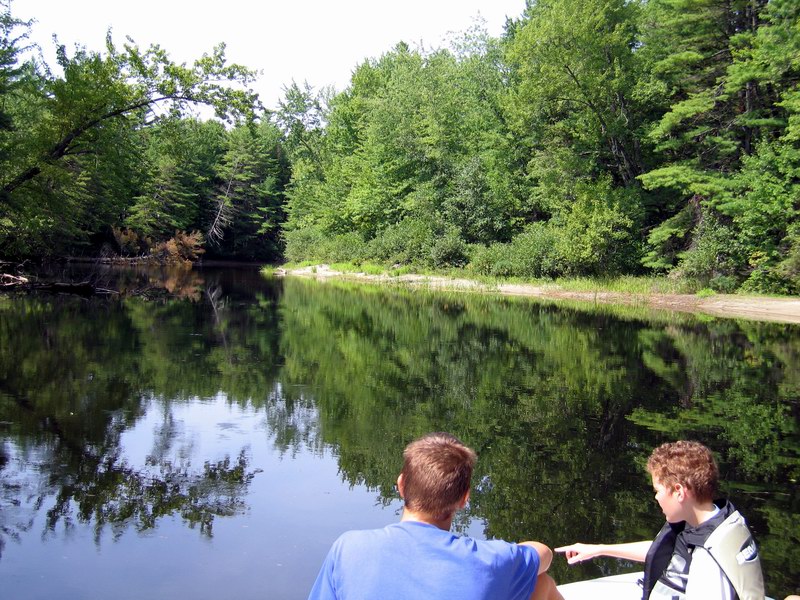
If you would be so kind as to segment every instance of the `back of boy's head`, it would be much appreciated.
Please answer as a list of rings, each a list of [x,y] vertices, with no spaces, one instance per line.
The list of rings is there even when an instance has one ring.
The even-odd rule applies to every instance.
[[[447,433],[438,432],[426,435],[410,443],[404,451],[404,462],[401,474],[403,478],[404,501],[407,508],[434,518],[445,518],[455,512],[469,489],[473,470],[477,457],[475,452],[455,437]]]
[[[696,499],[701,502],[713,500],[717,492],[719,473],[716,462],[710,450],[701,443],[692,441],[679,441],[671,443],[665,443],[655,449],[648,460],[647,469],[654,478],[667,488],[680,484],[692,491]]]

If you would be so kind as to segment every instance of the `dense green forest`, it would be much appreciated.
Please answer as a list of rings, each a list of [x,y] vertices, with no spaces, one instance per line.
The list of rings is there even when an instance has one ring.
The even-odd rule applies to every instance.
[[[369,261],[429,268],[465,267],[479,274],[527,277],[669,273],[721,291],[800,292],[800,4],[792,0],[531,0],[521,16],[509,20],[499,40],[477,27],[453,39],[447,49],[412,48],[404,43],[355,67],[349,87],[338,93],[292,83],[276,110],[264,110],[248,88],[255,75],[242,66],[226,64],[222,46],[190,67],[174,64],[162,48],[116,47],[110,37],[104,52],[57,50],[58,71],[39,61],[24,61],[27,26],[5,3],[0,38],[0,255],[8,258],[106,251],[134,255],[160,248],[253,260]],[[186,108],[197,102],[213,105],[222,122],[197,120]]]

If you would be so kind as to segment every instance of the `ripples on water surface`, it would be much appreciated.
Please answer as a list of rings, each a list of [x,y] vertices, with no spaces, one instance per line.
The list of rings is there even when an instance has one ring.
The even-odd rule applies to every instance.
[[[475,536],[541,540],[553,546],[575,541],[627,541],[654,537],[662,519],[642,466],[653,446],[686,436],[707,442],[719,456],[728,494],[746,515],[761,545],[770,593],[781,598],[800,582],[800,517],[797,479],[800,472],[800,330],[793,326],[556,306],[529,301],[261,278],[254,270],[206,270],[158,275],[115,273],[113,285],[134,294],[111,300],[64,297],[0,297],[0,578],[3,598],[305,598],[331,541],[345,529],[379,527],[396,520],[401,508],[393,487],[405,443],[430,430],[451,430],[480,453],[471,504],[455,526]],[[550,571],[563,582],[636,568],[613,559],[568,568],[559,557]]]

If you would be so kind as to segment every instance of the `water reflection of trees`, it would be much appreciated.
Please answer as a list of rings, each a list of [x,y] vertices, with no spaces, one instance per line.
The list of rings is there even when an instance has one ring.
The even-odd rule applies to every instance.
[[[385,290],[287,280],[282,310],[281,354],[286,358],[282,379],[289,394],[293,382],[314,393],[319,410],[321,435],[336,451],[343,477],[352,484],[363,483],[376,489],[384,502],[392,499],[403,446],[416,435],[435,429],[451,430],[477,449],[480,457],[469,513],[486,520],[486,535],[510,538],[536,537],[557,545],[578,539],[617,541],[651,538],[662,520],[654,505],[642,464],[652,448],[660,442],[688,436],[705,440],[720,455],[728,488],[750,518],[765,549],[782,547],[779,537],[792,525],[775,519],[796,513],[796,480],[800,474],[798,412],[798,331],[781,326],[715,321],[703,324],[688,318],[658,321],[580,310],[569,310],[517,300]],[[774,589],[787,589],[798,568],[788,553],[767,553],[768,578]],[[599,562],[568,571],[560,562],[553,566],[561,579],[604,574],[620,568],[619,562]]]
[[[300,282],[285,282],[283,353],[286,365],[282,379],[286,384],[302,381],[317,393],[322,431],[327,442],[335,447],[343,475],[351,484],[364,483],[377,489],[384,501],[395,497],[394,485],[404,446],[410,438],[430,430],[446,429],[460,436],[479,451],[478,485],[471,499],[471,514],[487,520],[486,535],[513,538],[537,537],[555,543],[586,537],[587,532],[608,532],[618,514],[638,515],[646,522],[650,503],[634,490],[646,490],[644,477],[629,473],[635,427],[625,418],[638,401],[638,390],[647,387],[657,394],[666,392],[666,386],[642,370],[626,340],[635,339],[637,324],[614,323],[610,317],[584,315],[526,303],[507,303],[485,298],[349,290],[331,285],[322,290]],[[627,517],[614,534],[624,538],[642,521]],[[642,447],[632,454],[644,454],[654,441],[642,435]],[[572,515],[567,521],[553,515]],[[598,494],[602,501],[590,502]]]
[[[5,441],[0,447],[0,553],[7,537],[14,539],[32,526],[36,515],[44,510],[46,531],[70,530],[76,522],[92,524],[97,539],[109,528],[116,537],[127,529],[146,530],[163,517],[178,516],[191,527],[197,526],[203,535],[211,536],[215,517],[236,514],[246,508],[245,496],[254,474],[244,449],[236,456],[192,466],[190,462],[170,460],[169,448],[179,432],[170,426],[171,412],[167,409],[146,465],[132,465],[125,459],[120,436],[144,415],[152,397],[177,399],[218,393],[219,381],[214,375],[215,345],[207,341],[221,322],[206,319],[207,308],[193,301],[149,302],[139,297],[122,302],[22,298],[0,302],[0,433]],[[223,381],[233,390],[253,389],[263,382],[236,359],[248,354],[236,338],[237,350],[225,362]],[[264,320],[261,309],[253,309],[254,320]],[[36,467],[16,470],[20,462]]]
[[[161,516],[178,515],[189,525],[210,533],[213,518],[243,510],[253,471],[246,454],[192,468],[170,458],[178,432],[168,405],[223,392],[229,401],[262,410],[271,436],[279,452],[333,449],[345,482],[373,487],[382,503],[393,500],[403,446],[414,436],[436,429],[452,430],[480,452],[479,466],[469,511],[461,517],[464,528],[473,516],[485,521],[487,536],[542,539],[552,544],[581,540],[625,540],[651,538],[660,522],[641,466],[654,444],[681,437],[700,437],[718,452],[730,490],[753,524],[764,552],[773,594],[797,578],[797,482],[799,465],[800,335],[790,327],[718,321],[700,323],[688,318],[659,321],[536,304],[527,301],[318,284],[294,280],[257,286],[204,273],[204,292],[193,299],[148,301],[137,297],[115,302],[17,299],[0,301],[0,433],[8,442],[0,448],[1,526],[7,538],[32,523],[20,510],[45,511],[54,527],[81,521],[115,532],[152,527]],[[164,419],[154,437],[148,465],[134,467],[124,461],[119,437],[142,418],[152,397],[164,403]],[[12,452],[27,453],[42,465],[42,481],[19,481],[10,470]],[[556,576],[564,580],[611,572],[620,566],[611,560],[568,570],[557,561]],[[16,501],[20,511],[5,511]]]
[[[207,462],[199,469],[165,460],[157,461],[150,457],[147,465],[131,466],[121,455],[119,422],[111,417],[105,438],[88,443],[75,438],[70,428],[51,415],[45,415],[25,401],[17,401],[15,406],[29,417],[21,420],[21,426],[13,425],[10,438],[17,441],[15,453],[26,454],[25,462],[36,467],[13,473],[9,472],[9,444],[4,447],[5,459],[0,467],[4,509],[12,506],[12,512],[0,511],[0,531],[13,538],[30,528],[38,511],[46,510],[45,527],[47,532],[54,533],[60,528],[68,532],[78,522],[93,526],[97,542],[108,527],[116,538],[130,527],[142,531],[153,528],[160,518],[178,515],[191,527],[199,526],[201,534],[211,537],[215,517],[232,515],[244,510],[247,488],[255,473],[248,465],[249,460],[244,450],[233,460],[228,456],[217,462]],[[38,422],[40,437],[38,445],[26,438],[25,420]],[[13,412],[4,401],[1,405],[4,418]]]

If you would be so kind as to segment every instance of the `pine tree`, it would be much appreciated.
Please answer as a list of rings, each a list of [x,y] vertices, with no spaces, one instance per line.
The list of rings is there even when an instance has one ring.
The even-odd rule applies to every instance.
[[[219,182],[213,210],[214,215],[207,236],[215,252],[225,256],[235,256],[248,259],[275,260],[281,255],[280,225],[283,221],[283,191],[288,177],[288,167],[279,142],[281,134],[276,127],[266,120],[257,126],[242,126],[228,133],[228,149],[221,158],[218,169]]]

